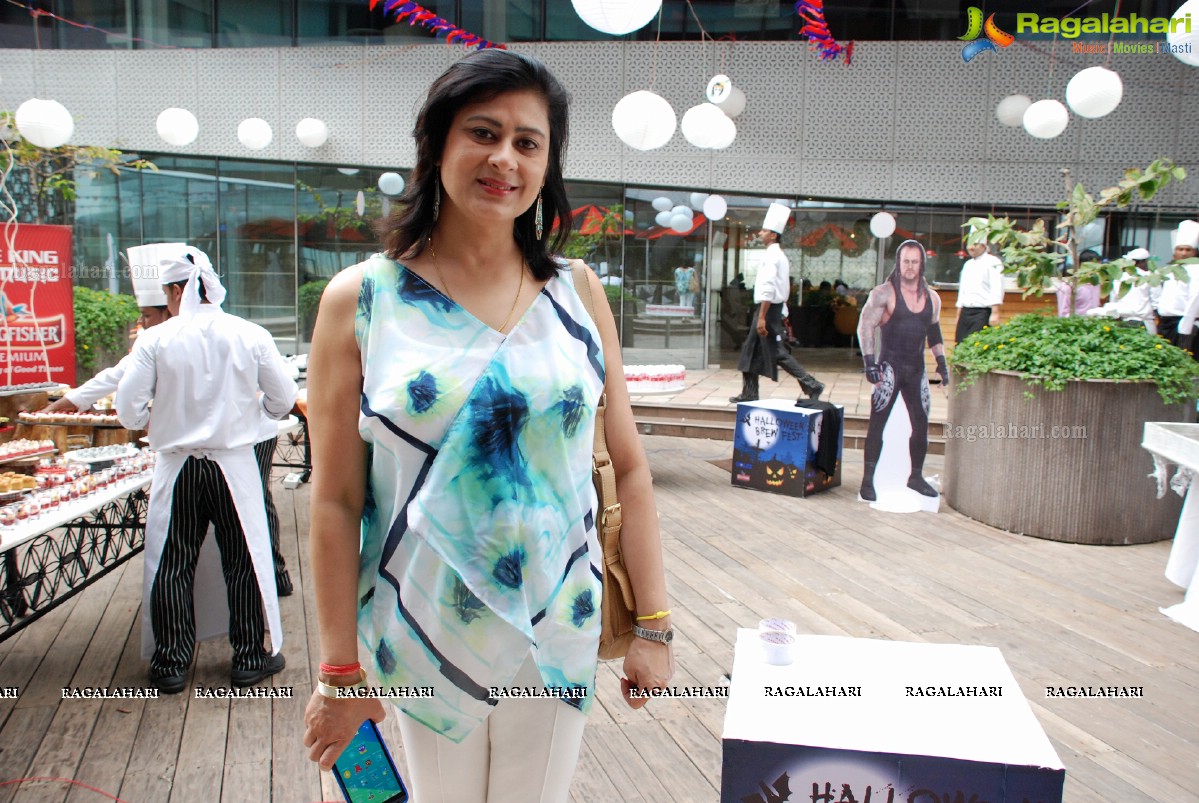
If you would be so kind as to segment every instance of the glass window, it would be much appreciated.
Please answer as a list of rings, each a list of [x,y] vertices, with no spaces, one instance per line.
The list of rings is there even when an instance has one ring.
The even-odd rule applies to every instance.
[[[58,0],[50,5],[53,13],[69,21],[53,20],[53,47],[67,49],[129,49],[133,47],[132,37],[132,10],[128,2],[101,2],[97,0]],[[42,46],[49,44],[43,39]]]
[[[7,3],[0,3],[0,47],[7,48],[36,49],[38,42],[35,32],[35,20],[24,7],[12,5]],[[43,26],[42,35],[49,36],[49,21],[45,20]]]
[[[293,37],[293,0],[255,0],[249,3],[242,0],[218,0],[217,5],[217,47],[268,47],[291,46]]]
[[[139,0],[137,7],[137,29],[139,37],[159,45],[172,45],[177,47],[208,48],[213,47],[213,0]]]
[[[295,353],[296,335],[295,295],[296,291],[296,177],[293,165],[233,160],[220,160],[219,197],[221,274],[228,293],[225,310],[265,326],[275,337],[283,353]]]
[[[334,0],[327,2],[316,0],[297,0],[297,42],[301,45],[324,45],[349,42],[368,44],[379,44],[383,42],[384,31],[392,25],[384,11],[381,4],[374,9],[370,8],[370,4],[361,0]]]

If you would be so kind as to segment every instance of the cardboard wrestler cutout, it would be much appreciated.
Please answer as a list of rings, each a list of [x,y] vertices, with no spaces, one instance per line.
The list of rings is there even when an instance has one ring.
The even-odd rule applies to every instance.
[[[873,386],[860,498],[878,508],[897,512],[938,511],[940,494],[923,477],[923,467],[928,448],[929,383],[925,373],[925,344],[932,350],[943,387],[948,387],[948,374],[940,325],[941,300],[925,280],[926,254],[921,244],[909,239],[897,248],[895,265],[886,281],[872,289],[860,315],[858,332],[867,378]],[[906,438],[908,449],[901,448]]]

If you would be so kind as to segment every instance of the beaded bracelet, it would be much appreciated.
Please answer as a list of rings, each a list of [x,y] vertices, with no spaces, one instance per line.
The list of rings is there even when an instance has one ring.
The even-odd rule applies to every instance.
[[[667,610],[663,611],[658,611],[651,615],[637,616],[636,621],[655,620],[660,620],[672,614],[671,610]]]

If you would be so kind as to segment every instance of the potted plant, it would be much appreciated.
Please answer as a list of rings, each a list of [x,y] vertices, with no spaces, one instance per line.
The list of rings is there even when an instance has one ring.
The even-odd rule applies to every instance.
[[[81,384],[100,371],[115,364],[128,353],[130,347],[129,332],[139,316],[137,301],[133,296],[96,290],[77,285],[73,290],[76,362],[76,385]]]
[[[977,333],[959,344],[950,356],[955,378],[946,427],[946,502],[960,512],[1001,529],[1060,541],[1100,544],[1145,543],[1173,536],[1181,501],[1155,499],[1155,484],[1146,479],[1149,457],[1139,445],[1145,421],[1188,421],[1194,419],[1194,396],[1199,367],[1190,355],[1137,326],[1085,315],[1061,318],[1032,314]],[[1143,171],[1130,170],[1119,185],[1102,191],[1097,201],[1066,176],[1068,196],[1057,238],[1050,238],[1042,224],[1023,232],[1009,218],[972,219],[969,242],[985,241],[1001,245],[1006,272],[1016,274],[1026,296],[1049,288],[1068,253],[1076,268],[1064,281],[1073,287],[1084,281],[1107,285],[1115,278],[1158,284],[1179,268],[1169,266],[1138,277],[1130,261],[1078,263],[1077,230],[1095,219],[1103,209],[1125,207],[1138,198],[1147,200],[1172,179],[1185,178],[1185,172],[1160,159]]]

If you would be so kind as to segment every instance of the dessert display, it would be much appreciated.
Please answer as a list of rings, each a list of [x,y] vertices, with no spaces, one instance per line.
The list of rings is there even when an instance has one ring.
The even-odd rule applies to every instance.
[[[56,451],[54,441],[49,439],[38,440],[19,439],[0,444],[0,462]]]
[[[111,411],[89,412],[35,412],[25,411],[18,414],[18,421],[25,424],[36,425],[108,426],[113,427],[120,427],[121,425],[115,412]]]
[[[64,454],[63,459],[68,461],[85,463],[107,461],[113,461],[117,459],[135,454],[138,450],[130,444],[115,444],[111,445],[73,450]]]
[[[644,393],[655,393],[677,391],[685,388],[686,371],[684,365],[624,365],[624,372],[629,394]]]
[[[155,453],[147,451],[122,449],[110,467],[99,470],[90,470],[86,464],[63,457],[41,460],[33,476],[14,474],[8,471],[0,476],[0,528],[36,520],[44,514],[55,512],[63,506],[82,500],[115,484],[130,479],[143,477],[154,469]],[[3,490],[7,482],[10,489],[7,493]]]

